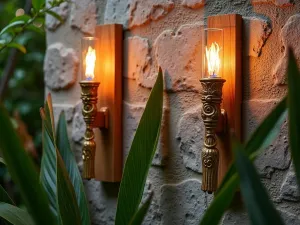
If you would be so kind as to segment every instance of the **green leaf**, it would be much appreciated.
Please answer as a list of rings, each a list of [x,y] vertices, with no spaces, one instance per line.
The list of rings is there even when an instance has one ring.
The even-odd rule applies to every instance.
[[[270,142],[280,131],[281,125],[286,116],[286,97],[281,102],[277,104],[275,108],[272,111],[258,127],[252,135],[246,145],[246,152],[250,157],[252,162],[260,152],[259,150],[266,146],[270,144]],[[235,193],[238,187],[238,179],[236,169],[234,165],[231,165],[228,170],[217,192],[214,200],[211,205],[210,205],[201,222],[201,225],[205,225],[207,224],[214,225],[218,225],[225,211],[230,205],[233,199]]]
[[[80,211],[82,224],[83,224],[87,225],[91,223],[90,220],[89,213],[88,209],[89,209],[85,194],[84,188],[82,180],[81,175],[78,168],[75,157],[71,149],[71,148],[68,137],[66,121],[64,112],[63,111],[60,115],[57,127],[57,134],[56,139],[57,147],[61,155],[64,162],[72,183],[73,187],[74,187],[78,205]]]
[[[60,217],[62,222],[62,224],[69,225],[67,224],[74,225],[82,225],[80,215],[80,210],[79,210],[76,198],[75,192],[64,164],[62,159],[58,151],[56,149],[57,159],[56,163],[57,167],[57,202],[59,210]]]
[[[288,97],[289,119],[289,133],[290,149],[291,151],[296,174],[298,185],[300,185],[300,128],[300,107],[299,100],[300,94],[299,90],[300,86],[300,76],[295,57],[291,49],[290,48],[289,52],[288,77]]]
[[[253,165],[247,156],[241,144],[234,140],[233,143],[233,149],[235,157],[235,163],[240,180],[241,191],[248,213],[253,225],[282,225],[284,224],[280,216],[275,208],[273,204],[270,200],[266,190],[260,180],[259,176],[256,171]]]
[[[248,142],[247,142],[245,147],[247,155],[254,159],[255,159],[254,155],[258,155],[259,150],[267,147],[279,133],[281,128],[281,125],[286,117],[287,107],[287,98],[283,98],[262,122],[254,132]],[[222,189],[226,183],[236,171],[233,164],[228,168],[228,171],[224,177],[218,191]]]
[[[135,214],[138,209],[142,196],[147,176],[154,154],[156,150],[160,131],[162,115],[163,99],[163,78],[161,69],[159,70],[156,82],[152,90],[136,132],[126,162],[120,187],[118,201],[116,219],[116,224],[121,225],[128,225],[131,219]]]
[[[44,190],[39,182],[37,170],[34,165],[31,159],[27,154],[24,149],[12,125],[8,115],[4,108],[0,105],[0,125],[1,129],[0,148],[2,152],[2,155],[5,160],[8,170],[13,180],[20,190],[21,195],[26,206],[28,210],[36,224],[51,225],[55,224],[53,218],[53,216],[50,210],[48,201]]]
[[[24,24],[30,20],[32,18],[30,16],[25,14],[26,15],[17,16],[10,21],[10,23],[12,23],[18,21],[23,21],[24,23]]]
[[[35,10],[38,11],[40,10],[45,3],[45,0],[32,0],[32,4]]]
[[[25,24],[25,22],[23,21],[17,21],[13,22],[9,24],[1,30],[0,35],[0,36],[5,33],[11,30],[11,29]]]
[[[45,35],[45,33],[44,29],[38,27],[32,24],[27,26],[26,25],[26,30],[32,31],[39,34],[44,35]]]
[[[12,42],[14,43],[11,43],[7,44],[7,47],[15,48],[22,52],[22,53],[26,54],[26,52],[27,52],[25,47],[22,45],[18,43]]]
[[[151,194],[146,201],[138,210],[130,222],[130,224],[128,225],[141,225],[147,213],[149,208],[152,201],[153,195],[153,193],[151,193]]]
[[[56,176],[56,151],[54,146],[53,139],[52,141],[49,134],[46,130],[46,122],[43,118],[43,129],[42,133],[43,145],[43,151],[41,163],[40,176],[40,180],[46,191],[50,203],[50,207],[54,215],[58,218],[57,198],[56,185],[57,181]]]
[[[0,217],[4,219],[10,223],[14,225],[35,225],[31,217],[28,213],[28,212],[13,205],[1,202],[0,203]]]
[[[60,15],[53,11],[49,10],[50,11],[46,11],[46,13],[52,16],[62,23],[64,23],[64,20]]]
[[[218,225],[224,213],[230,205],[234,197],[235,191],[238,187],[239,183],[238,175],[236,174],[232,176],[231,176],[229,180],[225,183],[225,185],[216,195],[213,201],[210,205],[203,217],[200,223],[200,225]]]
[[[0,202],[8,203],[14,205],[15,205],[15,204],[8,194],[2,186],[1,184],[0,187]]]

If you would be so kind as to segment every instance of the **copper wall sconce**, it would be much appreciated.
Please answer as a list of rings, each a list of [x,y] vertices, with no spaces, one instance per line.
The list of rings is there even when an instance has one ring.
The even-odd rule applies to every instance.
[[[83,178],[88,179],[94,178],[101,181],[112,182],[117,182],[121,180],[122,172],[122,76],[121,72],[122,66],[122,25],[114,24],[106,25],[97,26],[95,37],[83,37],[81,42],[82,48],[82,55],[81,59],[82,67],[82,80],[79,82],[81,87],[81,97],[83,104],[82,112],[86,127],[84,138],[82,153],[83,163]]]
[[[203,30],[202,51],[202,77],[200,80],[202,87],[202,95],[201,99],[203,104],[201,114],[204,123],[205,129],[204,145],[202,151],[202,169],[203,173],[202,184],[202,190],[209,193],[215,192],[223,178],[231,161],[230,142],[230,135],[233,131],[238,138],[241,138],[241,36],[242,16],[235,14],[230,15],[221,15],[208,17],[207,28]]]

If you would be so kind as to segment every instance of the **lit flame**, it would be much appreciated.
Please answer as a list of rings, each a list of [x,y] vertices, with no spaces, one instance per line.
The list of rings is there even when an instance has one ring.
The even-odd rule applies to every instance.
[[[209,75],[213,77],[217,77],[220,69],[220,60],[219,53],[220,49],[219,45],[215,42],[213,43],[212,43],[208,50],[207,46],[206,49],[206,56],[208,67],[208,71]]]
[[[94,74],[96,58],[96,52],[94,48],[93,50],[93,48],[89,46],[88,51],[86,55],[85,62],[86,66],[85,75],[87,79],[87,80],[91,80],[94,79]]]

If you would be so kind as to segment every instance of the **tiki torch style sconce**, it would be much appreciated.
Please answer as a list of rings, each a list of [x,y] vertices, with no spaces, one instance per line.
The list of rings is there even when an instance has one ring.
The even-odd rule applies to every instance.
[[[122,66],[122,25],[114,24],[106,25],[96,26],[95,37],[83,37],[81,41],[81,69],[82,78],[79,83],[81,87],[81,97],[83,105],[82,112],[86,127],[84,138],[82,153],[83,163],[83,178],[88,179],[94,178],[101,181],[112,182],[117,182],[121,180],[122,172],[122,76],[121,72]]]
[[[202,169],[203,173],[202,182],[202,190],[209,193],[215,192],[223,178],[231,161],[230,139],[230,135],[233,131],[237,137],[241,138],[241,35],[242,17],[233,13],[232,15],[221,15],[208,17],[207,24],[207,28],[203,30],[202,49],[202,77],[200,80],[202,87],[202,96],[201,98],[203,106],[201,111],[201,115],[204,123],[205,129],[204,145],[202,151]]]

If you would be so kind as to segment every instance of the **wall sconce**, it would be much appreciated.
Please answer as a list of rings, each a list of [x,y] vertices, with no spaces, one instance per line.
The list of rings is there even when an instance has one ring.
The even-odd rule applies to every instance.
[[[220,128],[221,115],[221,109],[220,105],[222,101],[222,90],[225,79],[222,78],[224,65],[223,54],[224,53],[223,30],[219,29],[207,28],[209,29],[204,29],[203,34],[202,48],[203,66],[202,77],[200,80],[202,87],[202,98],[201,98],[203,105],[201,114],[205,127],[205,131],[204,146],[202,150],[202,168],[203,166],[202,190],[210,193],[216,190],[217,186],[219,159],[219,151],[217,148],[217,138],[216,134],[218,126]]]
[[[224,176],[231,161],[230,142],[230,133],[234,132],[237,137],[241,137],[241,66],[241,36],[242,16],[235,14],[229,15],[221,15],[208,17],[207,24],[207,29],[203,29],[202,52],[202,77],[200,80],[202,87],[202,95],[201,99],[203,104],[201,114],[205,127],[204,145],[202,151],[202,170],[203,174],[202,181],[202,190],[209,193],[216,191]]]
[[[82,152],[83,164],[83,179],[94,179],[109,182],[117,182],[121,180],[122,170],[122,76],[121,72],[122,64],[122,25],[114,24],[109,25],[96,26],[96,33],[95,37],[83,37],[81,43],[81,49],[82,53],[81,62],[81,68],[82,80],[79,82],[81,87],[81,97],[83,104],[82,114],[86,125]]]

